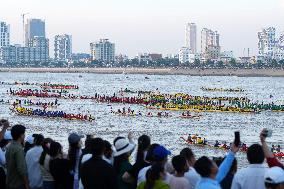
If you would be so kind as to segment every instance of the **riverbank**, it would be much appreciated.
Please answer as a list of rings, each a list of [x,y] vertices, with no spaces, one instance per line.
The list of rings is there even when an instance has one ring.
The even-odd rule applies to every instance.
[[[171,68],[0,68],[0,72],[23,72],[40,73],[44,73],[48,72],[53,73],[86,73],[109,74],[123,74],[121,73],[130,74],[139,74],[160,75],[180,75],[203,76],[228,76],[251,77],[284,77],[284,69],[189,69],[179,68],[175,69]]]

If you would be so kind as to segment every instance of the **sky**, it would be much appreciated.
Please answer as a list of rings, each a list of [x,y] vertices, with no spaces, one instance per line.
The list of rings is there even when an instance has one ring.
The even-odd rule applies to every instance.
[[[0,21],[4,21],[10,24],[11,36],[11,43],[22,43],[22,26],[21,13],[29,13],[28,18],[37,18],[44,19],[46,23],[46,32],[47,36],[50,40],[50,55],[53,56],[53,50],[54,36],[58,34],[71,34],[73,42],[73,52],[76,53],[82,52],[89,53],[89,43],[106,37],[116,44],[116,54],[126,54],[132,57],[139,53],[148,52],[152,53],[173,54],[177,54],[179,48],[185,45],[185,26],[187,22],[193,22],[197,24],[198,32],[197,30],[198,50],[200,50],[200,36],[201,30],[205,27],[219,32],[222,51],[229,50],[233,50],[235,56],[242,56],[245,48],[249,48],[253,55],[257,52],[257,32],[262,28],[272,26],[276,28],[278,33],[284,31],[284,0],[0,0]]]

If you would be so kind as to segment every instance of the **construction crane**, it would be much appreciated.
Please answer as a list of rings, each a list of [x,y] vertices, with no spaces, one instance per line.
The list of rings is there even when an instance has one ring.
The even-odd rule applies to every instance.
[[[22,17],[23,31],[23,46],[25,46],[25,16],[29,14],[30,13],[24,13],[21,15]]]

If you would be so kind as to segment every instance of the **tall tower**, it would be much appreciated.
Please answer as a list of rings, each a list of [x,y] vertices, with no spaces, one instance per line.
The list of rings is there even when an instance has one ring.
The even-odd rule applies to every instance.
[[[2,47],[9,46],[10,44],[10,25],[9,25],[4,22],[1,22],[0,20],[0,47]]]
[[[63,35],[57,35],[55,36],[54,47],[54,52],[55,60],[64,61],[69,60],[71,59],[72,49],[72,36],[70,35],[65,34]]]
[[[40,19],[28,19],[25,28],[25,45],[28,46],[29,40],[35,37],[44,37],[45,39],[45,21]]]
[[[193,54],[197,53],[197,27],[195,23],[188,23],[186,26],[186,37],[185,35],[186,41],[185,39],[186,43],[186,47],[190,49]]]

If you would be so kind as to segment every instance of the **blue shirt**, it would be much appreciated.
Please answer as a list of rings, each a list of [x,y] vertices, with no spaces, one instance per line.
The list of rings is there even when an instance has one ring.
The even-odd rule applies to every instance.
[[[225,178],[229,171],[233,162],[235,156],[233,152],[230,151],[220,166],[215,180],[208,178],[202,177],[199,183],[197,184],[196,189],[221,189],[221,187],[219,183]]]

